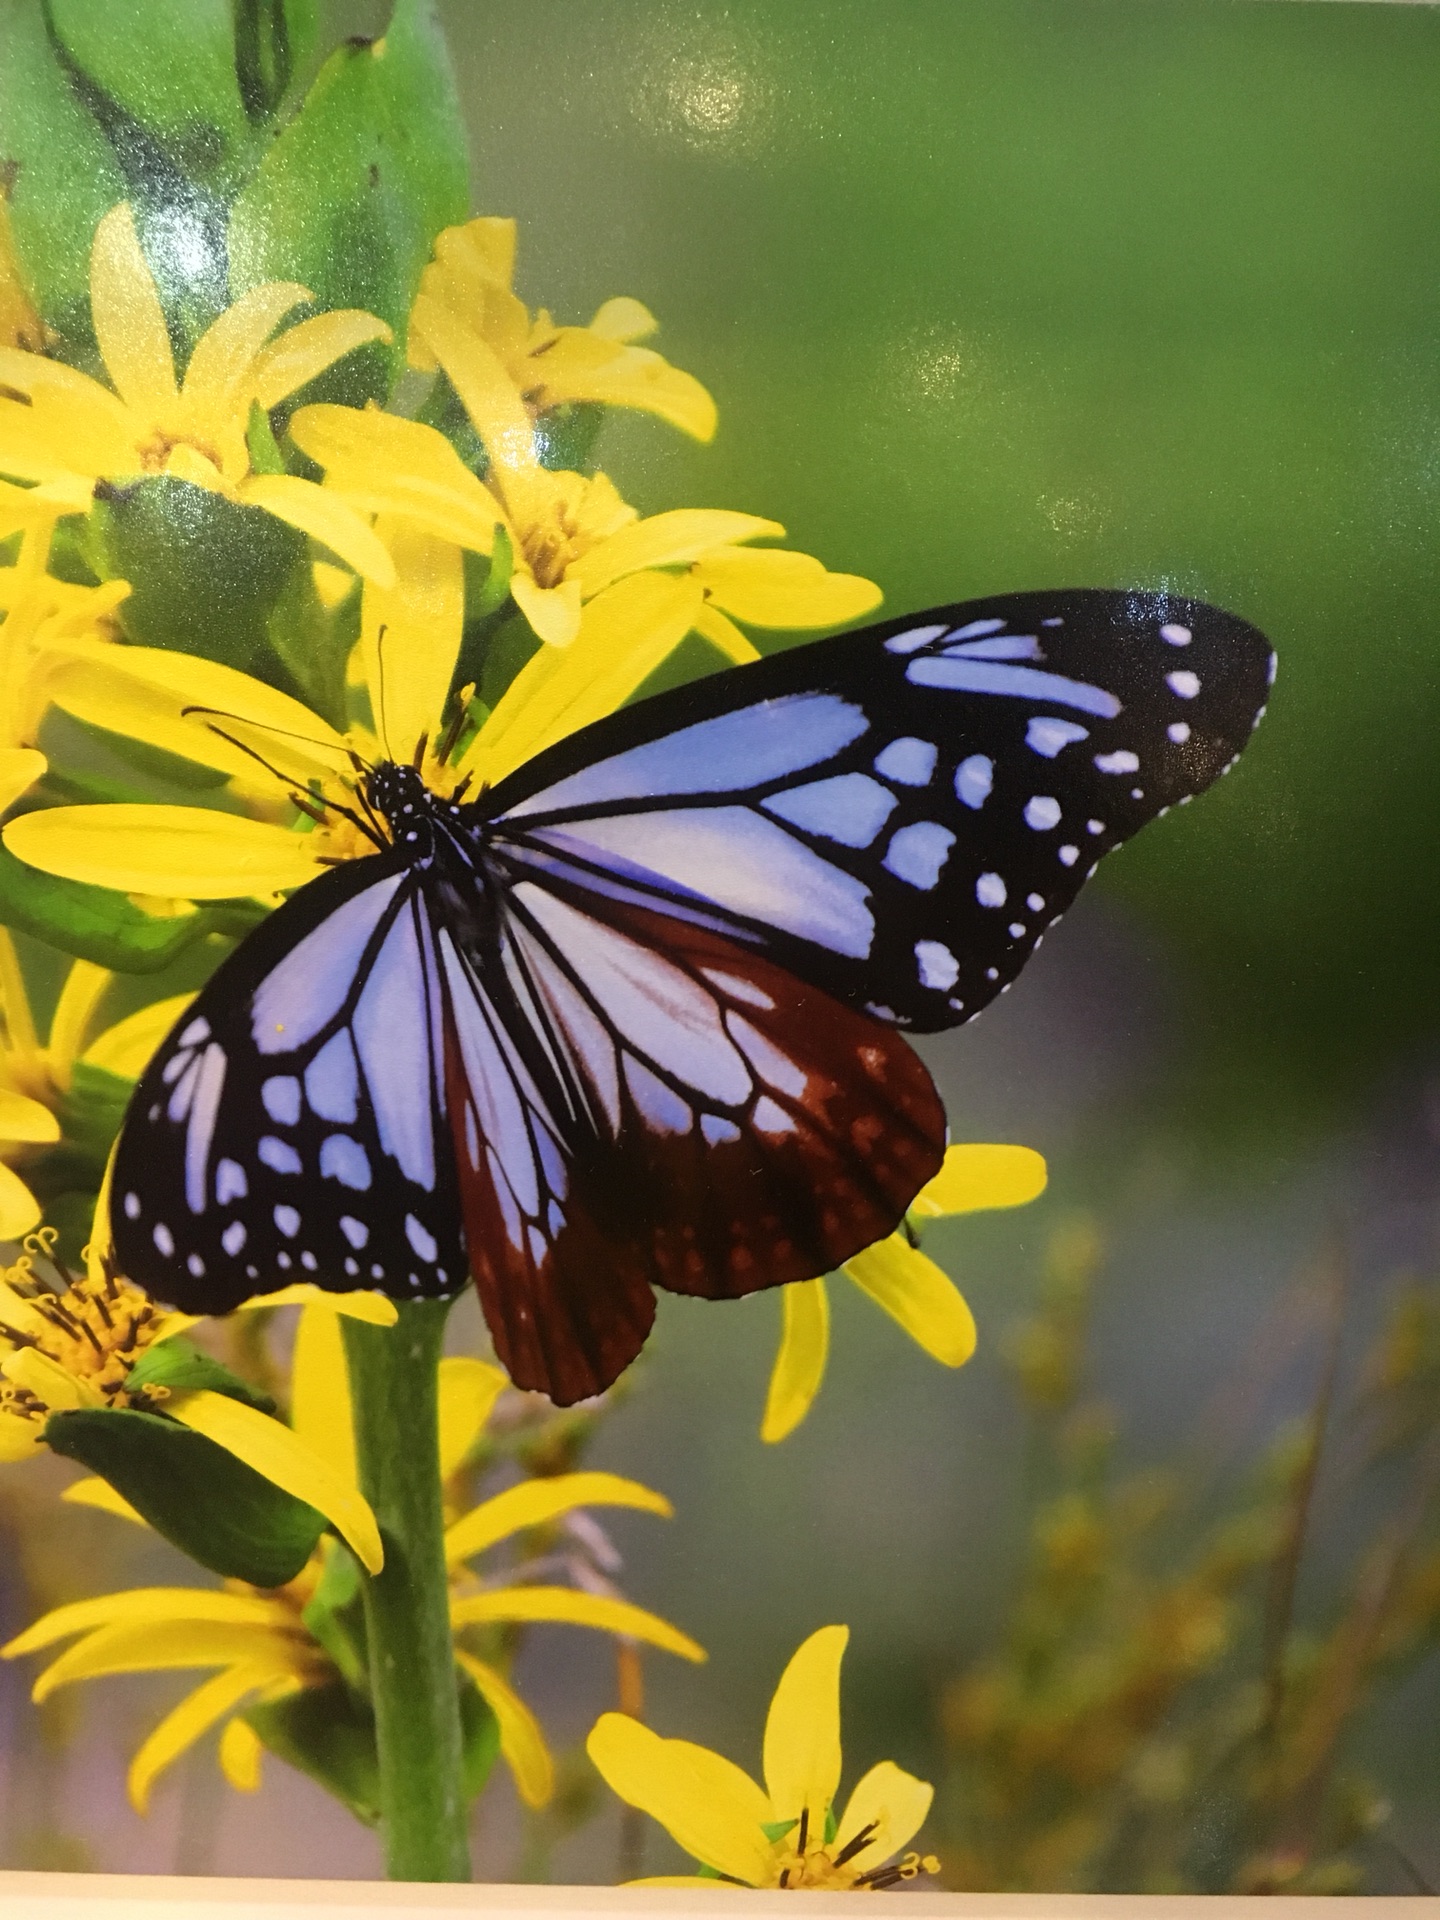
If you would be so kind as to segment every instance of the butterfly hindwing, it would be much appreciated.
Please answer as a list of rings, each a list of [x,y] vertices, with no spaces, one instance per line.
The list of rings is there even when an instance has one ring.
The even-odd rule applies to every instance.
[[[1010,596],[941,609],[793,650],[643,702],[554,747],[504,782],[487,804],[496,854],[543,885],[569,885],[706,924],[770,955],[803,979],[885,1020],[924,1031],[968,1020],[1009,984],[1105,853],[1228,770],[1263,711],[1274,660],[1266,641],[1243,621],[1201,603],[1160,596],[1083,590]]]
[[[123,1269],[185,1310],[222,1314],[250,1296],[307,1280],[338,1291],[374,1285],[403,1298],[454,1293],[467,1281],[440,1062],[440,1008],[433,933],[419,878],[392,854],[352,862],[312,883],[270,916],[215,973],[153,1058],[135,1091],[116,1154],[111,1210],[116,1255]]]

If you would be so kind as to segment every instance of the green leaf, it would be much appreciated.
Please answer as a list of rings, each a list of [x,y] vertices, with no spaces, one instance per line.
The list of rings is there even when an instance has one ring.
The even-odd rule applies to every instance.
[[[131,1370],[127,1382],[127,1390],[133,1393],[159,1388],[181,1391],[210,1390],[241,1401],[266,1414],[275,1414],[277,1404],[271,1397],[254,1389],[221,1363],[203,1352],[182,1336],[175,1336],[150,1346]]]
[[[27,865],[0,844],[0,922],[72,955],[119,972],[143,974],[164,970],[197,940],[218,927],[211,913],[200,911],[161,918],[147,914],[123,893],[54,876]]]
[[[761,1822],[761,1828],[767,1839],[773,1844],[781,1840],[798,1826],[798,1819],[793,1819],[770,1822]]]
[[[50,0],[55,32],[81,72],[180,157],[212,165],[250,130],[236,77],[231,0]]]
[[[274,680],[274,666],[267,621],[295,567],[309,561],[305,536],[267,512],[240,506],[219,495],[165,475],[109,491],[96,507],[109,574],[130,581],[133,590],[117,612],[127,636],[138,643],[190,652]]]
[[[333,1539],[327,1543],[327,1555],[320,1582],[302,1613],[303,1623],[330,1658],[348,1686],[362,1694],[367,1687],[368,1661],[360,1570],[355,1558],[340,1541]]]
[[[318,28],[318,0],[235,0],[235,65],[240,94],[250,120],[257,123],[270,116],[288,92],[295,74],[304,68],[312,53]]]
[[[319,1783],[363,1823],[374,1827],[380,1818],[380,1797],[373,1714],[367,1704],[339,1680],[324,1686],[306,1688],[276,1701],[256,1704],[242,1715],[270,1752]]]
[[[383,397],[404,363],[405,326],[421,272],[441,228],[464,220],[468,210],[468,169],[462,119],[447,51],[431,0],[397,0],[386,37],[371,43],[348,43],[328,58],[298,113],[271,148],[233,206],[228,237],[231,287],[235,296],[266,279],[294,279],[311,288],[321,308],[361,307],[380,316],[396,331],[393,347],[372,346],[351,355],[310,386],[302,397],[356,403]]]
[[[216,1443],[168,1419],[135,1410],[90,1409],[51,1415],[44,1432],[48,1447],[99,1474],[139,1511],[153,1529],[199,1564],[224,1577],[241,1579],[262,1588],[283,1585],[301,1571],[327,1523],[319,1511],[281,1490]]]
[[[308,556],[302,556],[290,571],[266,620],[266,632],[272,654],[288,672],[293,688],[309,707],[342,733],[346,727],[346,661],[359,632],[359,598],[355,595],[330,614],[320,602]]]
[[[458,1675],[462,1747],[462,1785],[468,1801],[476,1799],[485,1787],[500,1749],[500,1729],[495,1714],[468,1676]]]
[[[488,618],[503,606],[508,597],[513,570],[513,547],[507,528],[497,527],[494,534],[492,550],[487,562],[484,556],[465,552],[466,624]]]
[[[76,97],[49,43],[39,0],[0,0],[0,163],[12,177],[10,209],[14,237],[28,284],[44,321],[73,346],[93,349],[88,283],[90,247],[94,229],[105,212],[126,195],[125,181],[113,152],[97,122]]]
[[[316,1781],[368,1826],[379,1820],[379,1786],[373,1715],[368,1703],[340,1681],[325,1686],[309,1688],[276,1701],[252,1706],[243,1716],[270,1751]],[[468,1677],[460,1683],[460,1711],[463,1743],[462,1780],[467,1799],[477,1798],[487,1782],[499,1749],[498,1722]]]
[[[284,459],[273,432],[268,414],[258,401],[252,400],[247,426],[246,438],[251,467],[256,473],[278,475],[287,472]]]

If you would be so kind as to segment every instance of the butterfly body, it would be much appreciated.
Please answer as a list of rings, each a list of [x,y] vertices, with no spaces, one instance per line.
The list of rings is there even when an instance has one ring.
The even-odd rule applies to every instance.
[[[1254,629],[1210,607],[1133,595],[1070,592],[973,603],[819,642],[637,704],[557,744],[472,801],[445,799],[390,762],[367,772],[361,794],[388,843],[299,890],[225,961],[143,1075],[120,1139],[112,1212],[120,1262],[161,1297],[210,1313],[295,1278],[419,1297],[454,1293],[473,1271],[497,1350],[517,1381],[571,1402],[607,1385],[640,1348],[654,1313],[654,1288],[725,1298],[824,1272],[891,1230],[944,1155],[944,1113],[923,1066],[900,1034],[960,1024],[1005,989],[1104,852],[1229,769],[1263,709],[1273,657]]]

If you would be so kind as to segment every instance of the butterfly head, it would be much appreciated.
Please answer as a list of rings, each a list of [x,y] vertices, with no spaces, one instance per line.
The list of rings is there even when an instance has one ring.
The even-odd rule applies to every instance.
[[[393,840],[400,843],[410,834],[424,829],[432,817],[436,800],[414,767],[384,760],[369,770],[364,777],[364,795],[370,807],[387,825]]]

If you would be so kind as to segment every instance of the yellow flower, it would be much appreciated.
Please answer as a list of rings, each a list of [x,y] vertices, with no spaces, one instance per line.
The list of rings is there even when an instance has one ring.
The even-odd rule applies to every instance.
[[[34,745],[49,698],[49,676],[59,650],[78,639],[101,641],[114,637],[113,612],[130,591],[127,583],[117,580],[91,590],[55,579],[46,570],[51,540],[57,518],[88,506],[88,488],[63,479],[41,486],[20,489],[0,481],[0,539],[21,532],[20,550],[15,565],[0,569],[0,814],[46,772],[46,759]]]
[[[479,218],[441,232],[434,246],[434,260],[424,271],[409,327],[410,364],[426,371],[466,364],[477,341],[496,362],[534,416],[568,402],[593,402],[650,411],[703,442],[712,438],[716,420],[714,402],[699,381],[668,364],[658,353],[633,344],[656,330],[657,322],[639,301],[621,297],[604,302],[588,326],[556,326],[544,310],[532,317],[512,288],[516,246],[516,222],[500,218]]]
[[[15,249],[7,196],[0,190],[0,346],[12,346],[32,351],[41,351],[46,343],[46,330],[29,294]]]
[[[203,806],[108,804],[55,808],[25,814],[4,828],[4,843],[19,859],[62,876],[140,894],[190,900],[272,895],[299,886],[334,862],[373,850],[354,823],[355,757],[412,759],[422,738],[421,775],[436,793],[495,780],[545,747],[621,705],[691,630],[699,590],[692,581],[645,569],[617,580],[586,607],[579,638],[568,650],[545,649],[527,664],[477,731],[466,720],[468,692],[449,700],[463,629],[464,590],[461,549],[394,510],[376,522],[396,562],[395,588],[365,583],[360,638],[351,665],[356,719],[343,735],[297,700],[230,667],[165,650],[76,640],[49,675],[48,697],[75,716],[226,773],[246,814]]]
[[[0,345],[0,470],[18,479],[90,489],[99,481],[126,482],[161,473],[263,510],[321,541],[367,578],[391,579],[390,560],[364,520],[326,489],[292,475],[251,472],[247,432],[253,404],[267,411],[357,346],[390,336],[382,321],[356,310],[319,314],[271,339],[280,321],[311,294],[298,284],[271,281],[249,291],[210,326],[191,353],[183,384],[178,382],[164,313],[127,204],[122,202],[99,221],[90,258],[93,326],[111,387],[42,354]]]
[[[719,1880],[755,1888],[876,1891],[939,1869],[938,1859],[913,1853],[894,1859],[921,1827],[929,1811],[934,1789],[887,1760],[871,1768],[857,1784],[838,1819],[833,1809],[842,1769],[838,1680],[849,1628],[831,1625],[814,1633],[797,1650],[782,1676],[769,1709],[763,1744],[764,1788],[723,1756],[687,1741],[663,1738],[629,1715],[608,1712],[596,1722],[586,1748],[598,1771],[621,1799],[653,1816],[703,1866],[701,1875],[656,1877],[633,1885],[702,1886]]]
[[[489,555],[497,525],[505,532],[510,560],[509,591],[537,637],[552,647],[569,647],[583,630],[585,609],[617,583],[644,570],[664,570],[673,594],[687,607],[687,622],[736,662],[758,657],[734,621],[775,629],[820,629],[856,619],[880,603],[880,588],[859,576],[831,573],[813,556],[741,544],[784,535],[782,524],[730,510],[679,509],[640,519],[606,476],[551,471],[541,464],[541,441],[520,395],[497,365],[457,361],[451,372],[489,458],[486,480],[478,480],[435,429],[379,411],[317,405],[298,410],[289,429],[297,445],[326,471],[326,484],[356,510],[399,516],[425,532]]]
[[[16,1240],[33,1229],[40,1220],[40,1206],[9,1159],[26,1159],[61,1139],[56,1112],[69,1089],[74,1066],[98,1002],[110,984],[111,973],[86,961],[74,961],[67,975],[43,1044],[40,1040],[16,949],[8,930],[0,926],[0,1108],[0,1240]]]
[[[260,1785],[261,1742],[238,1712],[245,1704],[357,1677],[359,1668],[342,1676],[333,1637],[322,1647],[305,1614],[341,1549],[323,1540],[304,1570],[285,1588],[264,1591],[233,1580],[221,1590],[189,1588],[132,1589],[54,1609],[0,1651],[8,1658],[75,1641],[38,1676],[32,1697],[43,1701],[60,1686],[110,1673],[187,1667],[216,1669],[154,1728],[134,1757],[127,1779],[131,1801],[142,1814],[158,1774],[222,1720],[219,1761],[232,1786],[250,1792]],[[608,1473],[578,1472],[524,1481],[450,1519],[446,1537],[457,1661],[496,1715],[502,1751],[526,1804],[541,1806],[553,1791],[554,1765],[543,1730],[498,1663],[466,1644],[479,1629],[548,1621],[585,1626],[656,1645],[687,1659],[703,1660],[703,1650],[666,1621],[616,1596],[557,1585],[490,1583],[471,1570],[469,1561],[527,1529],[552,1522],[588,1505],[624,1506],[669,1515],[669,1502],[641,1484]],[[291,1385],[294,1437],[354,1489],[355,1475],[351,1411],[337,1308],[342,1298],[309,1290],[297,1330]],[[440,1370],[441,1475],[448,1483],[473,1451],[506,1379],[499,1369],[477,1360],[453,1357]],[[136,1521],[140,1517],[102,1481],[88,1478],[68,1488],[64,1497]]]
[[[968,1145],[949,1148],[942,1169],[911,1203],[905,1231],[897,1232],[846,1262],[841,1270],[867,1296],[891,1315],[920,1347],[943,1365],[959,1368],[972,1356],[976,1342],[976,1327],[967,1303],[943,1270],[912,1243],[915,1223],[939,1216],[1024,1205],[1042,1193],[1047,1179],[1044,1159],[1030,1148],[996,1145]],[[824,1278],[789,1285],[782,1290],[782,1332],[761,1426],[761,1439],[772,1444],[785,1438],[805,1419],[822,1382],[828,1357],[829,1301]]]
[[[373,1513],[352,1480],[339,1475],[304,1438],[251,1405],[209,1389],[166,1388],[147,1380],[137,1387],[131,1376],[149,1350],[198,1324],[195,1316],[162,1310],[117,1272],[109,1252],[107,1193],[102,1186],[82,1274],[71,1273],[57,1258],[55,1231],[46,1227],[27,1237],[19,1260],[0,1272],[0,1462],[28,1458],[45,1448],[45,1428],[52,1415],[88,1409],[157,1411],[201,1434],[286,1492],[322,1512],[372,1573],[383,1567],[383,1551]],[[397,1319],[393,1303],[374,1293],[325,1295],[326,1311],[389,1326]],[[320,1289],[305,1283],[245,1302],[242,1311],[312,1301]]]

